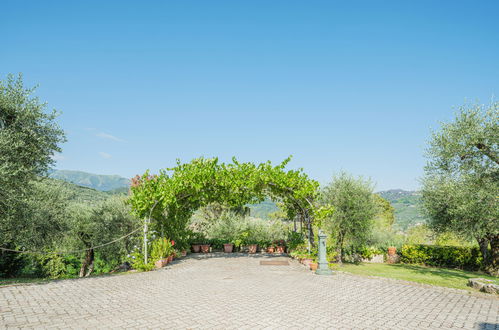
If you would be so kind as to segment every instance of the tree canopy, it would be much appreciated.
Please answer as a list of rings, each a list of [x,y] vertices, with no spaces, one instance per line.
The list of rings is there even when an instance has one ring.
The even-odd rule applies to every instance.
[[[482,105],[466,105],[460,108],[453,122],[444,123],[439,131],[433,133],[427,152],[428,160],[423,181],[422,197],[425,209],[431,218],[430,225],[439,232],[450,230],[463,237],[476,239],[481,247],[483,257],[491,272],[499,272],[499,205],[498,201],[499,183],[499,103],[495,102],[487,107]],[[489,243],[491,250],[490,257],[488,251]]]
[[[56,111],[47,112],[45,103],[40,102],[38,98],[32,96],[34,89],[25,88],[21,76],[16,77],[9,75],[5,81],[0,81],[0,228],[0,240],[6,246],[12,244],[15,237],[30,237],[29,242],[38,242],[38,238],[42,238],[49,226],[55,226],[54,221],[50,221],[49,217],[41,216],[43,208],[38,208],[44,199],[47,203],[51,200],[51,196],[57,193],[53,188],[51,192],[34,182],[47,173],[53,162],[53,155],[61,150],[59,144],[65,141],[65,135],[55,121],[57,115]],[[37,194],[42,191],[49,196]],[[33,237],[36,233],[37,238]]]

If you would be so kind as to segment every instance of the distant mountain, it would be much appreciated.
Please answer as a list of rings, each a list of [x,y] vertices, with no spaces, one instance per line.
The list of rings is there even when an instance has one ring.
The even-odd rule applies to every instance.
[[[395,227],[402,230],[405,230],[414,225],[427,222],[427,218],[423,213],[421,207],[421,196],[419,192],[415,191],[407,191],[399,189],[390,190],[378,192],[379,195],[390,202],[395,209]]]
[[[62,170],[56,170],[50,174],[49,177],[60,180],[76,184],[77,185],[101,191],[122,190],[120,191],[127,190],[130,184],[130,180],[117,175],[101,175],[84,172],[80,171]]]

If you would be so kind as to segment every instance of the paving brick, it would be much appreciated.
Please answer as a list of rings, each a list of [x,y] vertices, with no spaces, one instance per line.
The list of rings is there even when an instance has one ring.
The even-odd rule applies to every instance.
[[[316,328],[339,329],[375,329],[466,328],[499,329],[499,300],[492,297],[474,296],[463,291],[414,285],[405,282],[340,274],[332,276],[317,276],[298,263],[283,257],[270,258],[259,255],[252,256],[242,255],[211,254],[207,255],[194,255],[156,271],[118,276],[98,277],[21,286],[0,287],[0,328],[108,329],[118,328],[225,329],[293,329]],[[260,261],[274,261],[289,260],[289,265],[260,265]]]

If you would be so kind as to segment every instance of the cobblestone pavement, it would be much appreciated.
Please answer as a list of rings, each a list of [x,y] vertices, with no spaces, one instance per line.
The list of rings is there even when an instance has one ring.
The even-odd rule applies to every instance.
[[[308,328],[377,328],[381,329],[460,328],[499,329],[499,298],[468,294],[463,291],[414,285],[403,282],[341,274],[330,276],[317,276],[291,259],[289,266],[274,266],[260,265],[260,260],[267,260],[265,256],[228,256],[221,254],[186,258],[157,271],[114,276],[105,276],[76,280],[67,280],[34,285],[13,286],[0,288],[0,328],[7,328],[146,328],[214,328],[218,329],[291,328],[299,329]],[[289,260],[283,257],[271,260]]]

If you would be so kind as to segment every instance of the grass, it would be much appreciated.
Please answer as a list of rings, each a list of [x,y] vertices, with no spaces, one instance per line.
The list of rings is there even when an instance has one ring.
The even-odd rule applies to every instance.
[[[50,279],[45,278],[25,277],[22,277],[18,278],[0,278],[0,287],[2,286],[20,284],[41,283],[46,283],[52,280]]]
[[[337,270],[359,275],[370,276],[376,276],[415,282],[419,283],[466,290],[474,290],[467,286],[468,279],[473,278],[484,278],[494,280],[499,284],[499,279],[485,274],[484,273],[442,268],[435,268],[416,265],[398,264],[374,264],[365,263],[360,265],[350,264],[346,264],[336,267]]]

